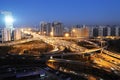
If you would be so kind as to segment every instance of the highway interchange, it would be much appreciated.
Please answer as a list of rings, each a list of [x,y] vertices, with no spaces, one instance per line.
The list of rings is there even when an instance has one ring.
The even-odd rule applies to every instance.
[[[84,47],[78,45],[71,41],[67,41],[62,39],[62,38],[53,37],[41,36],[40,35],[35,33],[31,33],[35,39],[41,39],[47,43],[52,45],[56,47],[54,48],[57,50],[58,50],[60,49],[56,49],[57,48],[61,46],[64,48],[65,47],[70,49],[75,53],[72,53],[72,54],[76,53],[74,54],[83,54],[90,53],[88,54],[93,55],[92,57],[94,58],[93,63],[98,64],[96,65],[100,68],[102,68],[109,72],[109,71],[114,73],[119,76],[120,76],[120,55],[118,54],[113,53],[105,49],[104,48],[106,47],[101,47],[96,43],[93,42],[89,40],[84,40],[87,42],[93,45],[93,46],[97,46],[96,47],[95,49],[88,49]],[[59,55],[61,56],[64,54]],[[80,41],[80,39],[77,40]],[[58,60],[54,61],[57,62],[57,61]],[[71,63],[73,62],[72,60]],[[62,48],[61,50],[63,50]],[[102,49],[102,53],[101,51]],[[69,56],[69,53],[68,54]]]
[[[82,46],[78,45],[75,43],[74,42],[65,40],[61,38],[55,37],[42,36],[34,32],[30,31],[26,31],[26,33],[28,33],[32,35],[33,37],[32,39],[28,39],[19,41],[13,42],[8,43],[0,44],[0,46],[12,45],[28,42],[34,40],[42,40],[47,43],[54,46],[54,50],[53,50],[50,52],[59,51],[57,50],[61,51],[65,49],[66,48],[70,49],[73,53],[61,54],[51,54],[50,56],[50,60],[47,61],[52,63],[56,62],[54,63],[58,62],[57,63],[67,62],[65,63],[69,62],[70,64],[77,63],[75,64],[79,64],[82,62],[80,61],[69,60],[63,59],[57,59],[54,57],[52,57],[57,55],[60,56],[65,56],[74,55],[72,54],[77,55],[75,54],[79,55],[83,55],[84,56],[85,54],[89,54],[91,58],[92,56],[93,60],[92,58],[92,64],[95,64],[95,67],[98,67],[98,69],[103,69],[107,72],[111,72],[117,75],[118,77],[119,75],[119,79],[118,80],[120,79],[120,55],[118,54],[116,54],[105,49],[103,48],[105,47],[100,47],[97,43],[93,42],[90,40],[85,40],[83,41],[87,42],[96,47],[97,48],[92,49],[88,49]],[[54,68],[52,67],[56,65],[47,65],[52,68]],[[71,71],[74,73],[75,73],[74,71],[70,70],[69,69],[69,73]],[[79,37],[78,39],[77,37],[76,40],[80,41]],[[65,72],[67,71],[63,70],[61,71]],[[86,73],[84,76],[84,78],[86,74],[87,75]],[[102,49],[102,53],[101,51]]]

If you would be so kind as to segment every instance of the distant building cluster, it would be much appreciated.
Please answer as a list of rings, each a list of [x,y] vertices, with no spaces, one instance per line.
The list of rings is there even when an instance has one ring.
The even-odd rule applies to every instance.
[[[76,37],[90,38],[91,37],[119,37],[120,35],[120,26],[115,25],[111,26],[110,25],[102,26],[87,26],[83,25],[79,26],[81,25],[77,25],[73,27],[72,26],[71,32],[71,36]]]
[[[48,22],[41,22],[40,25],[40,29],[41,35],[49,36],[60,37],[64,36],[64,27],[62,23],[60,22],[46,23]]]
[[[107,25],[105,26],[99,26],[89,27],[90,29],[90,37],[97,37],[101,36],[104,37],[115,36],[117,36],[115,37],[120,36],[120,26],[115,25],[113,26]]]
[[[98,26],[94,25],[96,26],[92,26],[86,25],[88,26],[84,25],[76,25],[70,28],[67,28],[67,31],[64,26],[61,22],[46,23],[48,22],[41,22],[40,25],[40,31],[41,35],[48,36],[61,37],[70,35],[68,36],[73,37],[78,37],[83,38],[98,37],[106,37],[113,36],[115,37],[120,36],[120,26],[115,25],[113,26],[108,25],[104,26]]]
[[[105,37],[112,37],[110,36],[115,37],[113,36],[118,37],[120,36],[120,26],[116,25],[110,26],[111,25],[102,26],[94,25],[96,26],[82,25],[76,25],[72,27],[68,28],[67,28],[62,24],[64,23],[58,22],[51,22],[53,23],[45,22],[41,22],[40,25],[40,29],[39,31],[35,30],[37,33],[38,31],[40,35],[54,37],[75,37],[84,38]],[[14,28],[13,25],[12,13],[10,12],[5,11],[1,11],[0,14],[0,42],[6,42],[16,40],[21,40],[22,38],[27,39],[25,38],[30,38],[33,36],[29,33],[26,33],[19,28]],[[30,32],[30,29],[25,27],[24,30],[29,30]],[[23,31],[24,33],[22,33]]]
[[[89,38],[89,28],[85,26],[82,26],[78,27],[80,26],[75,26],[71,28],[65,28],[63,24],[60,22],[46,23],[48,22],[41,22],[40,25],[40,31],[41,35],[47,36],[58,37],[65,37],[63,36],[67,37],[71,37],[69,36],[74,37]]]

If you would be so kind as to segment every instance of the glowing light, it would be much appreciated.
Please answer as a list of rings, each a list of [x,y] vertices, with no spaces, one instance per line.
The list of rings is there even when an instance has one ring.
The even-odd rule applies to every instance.
[[[21,29],[21,33],[22,32],[25,30]]]
[[[72,32],[75,32],[75,29],[73,29]]]
[[[65,37],[69,37],[69,33],[67,33],[66,32]]]
[[[46,31],[44,31],[44,34],[46,34]]]
[[[53,56],[50,56],[50,59],[53,59]]]
[[[53,36],[53,32],[50,32],[50,35]]]
[[[41,32],[37,33],[40,34],[41,34]]]
[[[5,16],[5,22],[8,23],[13,23],[14,21],[12,17],[10,16]]]

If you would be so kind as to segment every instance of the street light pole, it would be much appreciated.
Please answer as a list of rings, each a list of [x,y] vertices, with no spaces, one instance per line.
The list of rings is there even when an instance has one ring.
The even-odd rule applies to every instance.
[[[103,44],[104,42],[102,37],[100,38],[101,40],[100,39],[101,45],[101,53],[102,53],[104,49]]]

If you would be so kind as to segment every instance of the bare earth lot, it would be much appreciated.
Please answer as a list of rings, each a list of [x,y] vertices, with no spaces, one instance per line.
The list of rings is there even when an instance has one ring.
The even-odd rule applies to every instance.
[[[12,54],[18,54],[23,55],[21,54],[32,55],[39,55],[39,54],[51,51],[53,48],[54,47],[50,45],[45,43],[42,41],[32,41],[30,42],[26,42],[28,43],[21,44],[10,46],[8,46],[0,47],[0,53],[3,54],[9,53]]]

